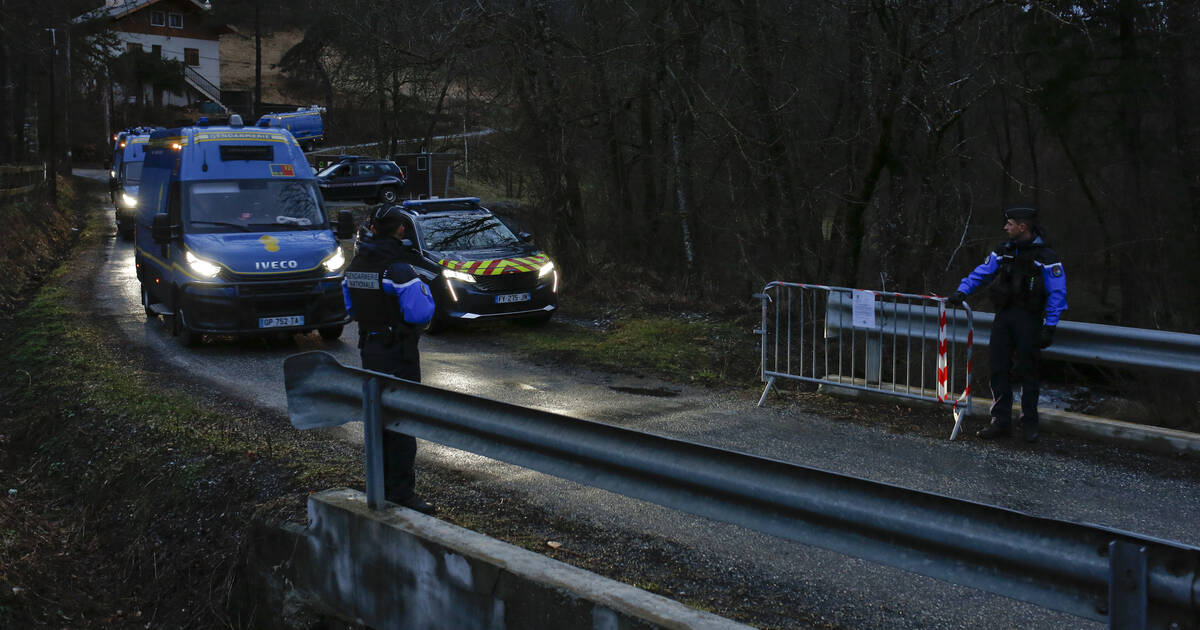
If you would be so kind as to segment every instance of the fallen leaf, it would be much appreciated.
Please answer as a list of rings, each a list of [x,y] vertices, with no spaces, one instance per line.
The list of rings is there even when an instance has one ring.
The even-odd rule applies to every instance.
[[[555,541],[549,541],[545,544],[550,547],[554,549],[558,549],[562,547],[562,543]]]

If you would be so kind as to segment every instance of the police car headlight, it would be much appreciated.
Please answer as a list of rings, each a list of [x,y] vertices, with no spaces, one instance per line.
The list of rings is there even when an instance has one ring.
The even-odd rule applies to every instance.
[[[341,270],[346,261],[342,248],[339,246],[332,255],[323,262],[324,267],[331,272],[335,272]]]
[[[218,265],[195,256],[192,252],[188,251],[185,257],[187,262],[192,270],[197,274],[203,277],[214,277],[219,273],[220,269]]]
[[[133,197],[128,194],[123,192],[122,195],[122,202],[125,207],[132,208],[137,206],[138,201],[136,197]]]
[[[458,271],[449,269],[444,269],[442,273],[446,278],[474,284],[476,280],[473,275]]]
[[[554,270],[555,266],[553,261],[549,261],[543,266],[539,269],[538,276],[539,278],[543,278],[550,274]]]

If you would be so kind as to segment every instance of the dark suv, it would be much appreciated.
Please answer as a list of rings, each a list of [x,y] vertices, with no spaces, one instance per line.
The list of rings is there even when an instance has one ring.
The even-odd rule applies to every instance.
[[[396,207],[405,215],[407,239],[412,239],[414,255],[410,262],[433,291],[437,309],[430,329],[434,333],[454,321],[472,321],[505,318],[519,318],[540,322],[548,321],[556,310],[560,274],[548,256],[533,245],[529,234],[516,235],[489,210],[481,206],[479,197],[423,200],[408,200]]]
[[[403,172],[395,162],[389,160],[351,156],[342,156],[334,163],[317,174],[320,189],[325,200],[351,200],[378,201],[384,203],[398,203],[406,185],[406,180]]]

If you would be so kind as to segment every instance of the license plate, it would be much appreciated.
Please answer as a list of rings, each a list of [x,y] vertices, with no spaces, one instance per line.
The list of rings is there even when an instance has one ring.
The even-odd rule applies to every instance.
[[[296,316],[265,317],[259,319],[259,324],[260,328],[266,328],[292,326],[304,325],[304,315],[298,315]]]
[[[497,304],[513,303],[529,301],[531,298],[530,293],[519,293],[515,294],[497,295],[495,299]]]

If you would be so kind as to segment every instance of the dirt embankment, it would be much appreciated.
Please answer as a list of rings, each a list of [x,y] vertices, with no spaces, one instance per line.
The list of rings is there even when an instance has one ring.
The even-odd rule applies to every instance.
[[[5,237],[0,241],[0,285],[0,317],[7,319],[24,293],[41,282],[47,273],[54,268],[70,250],[79,233],[80,213],[71,209],[77,207],[75,189],[64,181],[60,189],[61,198],[57,207],[48,202],[44,194],[32,195],[28,198],[14,197],[0,197],[0,224],[5,225]]]
[[[59,210],[38,200],[5,205],[6,238],[0,242],[0,361],[4,366],[0,383],[0,627],[141,628],[199,628],[260,627],[263,613],[278,619],[278,609],[267,612],[239,605],[239,597],[238,564],[248,529],[255,521],[302,520],[305,496],[313,490],[353,484],[355,453],[296,432],[284,443],[274,439],[281,418],[188,383],[185,376],[166,373],[152,359],[132,354],[103,332],[104,324],[79,306],[95,270],[88,268],[97,256],[73,255],[109,238],[103,185],[77,180],[62,183]],[[303,628],[322,621],[300,610],[286,624]]]

